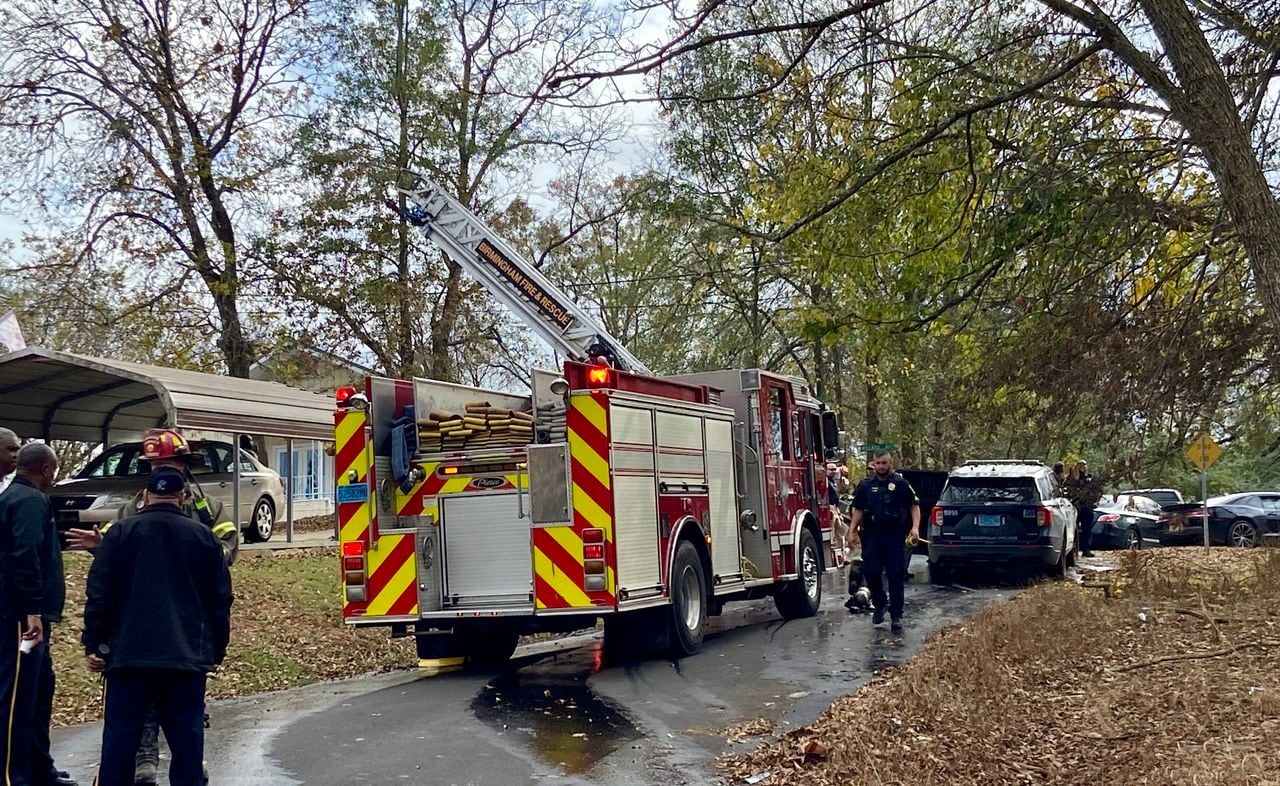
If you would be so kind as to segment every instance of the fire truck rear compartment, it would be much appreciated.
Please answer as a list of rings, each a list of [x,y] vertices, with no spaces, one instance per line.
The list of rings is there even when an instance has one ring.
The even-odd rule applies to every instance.
[[[445,577],[443,596],[445,608],[521,608],[531,611],[532,562],[530,552],[528,519],[519,517],[517,494],[512,493],[485,495],[470,494],[442,497],[440,501]]]

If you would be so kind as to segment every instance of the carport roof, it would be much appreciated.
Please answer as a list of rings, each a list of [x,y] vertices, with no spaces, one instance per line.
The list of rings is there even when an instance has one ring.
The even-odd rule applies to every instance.
[[[290,438],[331,440],[333,436],[333,399],[274,382],[251,380],[28,347],[0,357],[0,424],[24,437],[106,443],[110,430],[137,432],[161,426]]]

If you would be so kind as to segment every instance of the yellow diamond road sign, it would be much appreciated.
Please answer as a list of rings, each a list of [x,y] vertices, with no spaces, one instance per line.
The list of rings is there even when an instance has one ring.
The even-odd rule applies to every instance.
[[[1216,462],[1222,455],[1222,449],[1207,432],[1200,434],[1188,447],[1186,454],[1192,464],[1205,471]]]

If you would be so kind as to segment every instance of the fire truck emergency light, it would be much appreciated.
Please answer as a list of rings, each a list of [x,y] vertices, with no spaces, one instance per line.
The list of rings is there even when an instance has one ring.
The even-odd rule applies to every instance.
[[[588,369],[587,375],[589,384],[596,387],[605,386],[610,383],[610,368],[606,366],[595,366]]]

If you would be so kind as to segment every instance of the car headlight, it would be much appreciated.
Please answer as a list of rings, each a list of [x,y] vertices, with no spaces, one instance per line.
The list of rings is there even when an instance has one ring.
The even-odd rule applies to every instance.
[[[92,509],[98,509],[110,507],[117,507],[126,503],[132,500],[135,495],[126,493],[113,493],[104,495],[98,497],[90,507]]]

